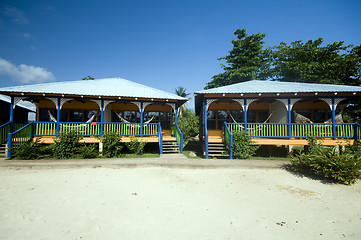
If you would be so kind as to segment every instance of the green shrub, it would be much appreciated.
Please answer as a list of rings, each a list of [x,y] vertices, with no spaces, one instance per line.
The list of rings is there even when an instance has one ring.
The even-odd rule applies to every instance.
[[[78,150],[79,154],[78,154],[80,158],[87,159],[93,158],[97,158],[99,156],[98,145],[96,144],[92,144],[86,145],[88,144],[83,144]]]
[[[347,149],[343,152],[340,146],[328,147],[322,146],[322,144],[316,142],[315,138],[308,138],[309,145],[309,149],[306,151],[297,153],[295,156],[291,156],[292,169],[296,171],[307,173],[318,173],[322,174],[326,177],[328,177],[340,182],[348,184],[352,184],[356,182],[356,180],[361,174],[361,157],[354,154],[351,150]],[[337,147],[339,149],[337,152]]]
[[[60,136],[55,139],[54,140],[54,156],[57,158],[63,159],[72,158],[78,153],[78,149],[83,145],[79,142],[82,138],[77,131],[69,131],[71,132],[60,133]]]
[[[143,154],[143,150],[146,144],[146,142],[140,141],[137,140],[139,139],[133,136],[132,135],[131,140],[129,143],[126,143],[127,148],[131,151],[129,152],[139,155]]]
[[[104,132],[101,140],[103,144],[103,155],[109,158],[116,157],[118,157],[121,153],[121,151],[123,147],[122,142],[121,144],[122,137],[120,134],[113,132]]]
[[[34,141],[17,144],[12,148],[14,158],[24,160],[32,160],[48,158],[52,157],[53,153],[53,147],[49,145],[40,143],[40,139],[36,139],[35,143]]]
[[[182,133],[185,140],[189,139],[189,138],[197,136],[199,133],[199,117],[197,117],[193,111],[189,109],[186,109],[182,111],[182,115],[178,118],[178,125]]]
[[[233,131],[233,136],[232,153],[233,151],[234,158],[242,159],[246,159],[254,155],[259,146],[255,145],[252,145],[253,143],[249,134],[244,131],[235,131],[234,133]],[[229,148],[227,145],[227,149],[229,150]]]

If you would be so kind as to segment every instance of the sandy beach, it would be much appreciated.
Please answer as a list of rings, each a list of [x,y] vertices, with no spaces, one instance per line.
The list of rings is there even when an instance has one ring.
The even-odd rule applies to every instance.
[[[144,166],[128,168],[112,167],[53,168],[45,169],[0,168],[0,239],[161,239],[348,239],[361,239],[361,183],[350,186],[326,183],[321,181],[295,175],[283,169],[227,168],[202,169],[198,168],[177,168]]]

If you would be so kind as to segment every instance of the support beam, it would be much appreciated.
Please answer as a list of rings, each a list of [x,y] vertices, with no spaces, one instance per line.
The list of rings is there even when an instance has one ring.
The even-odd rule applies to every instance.
[[[100,130],[100,134],[101,138],[103,136],[104,124],[104,101],[105,100],[101,99],[101,115],[100,124],[101,122]]]
[[[175,123],[174,123],[175,125],[174,130],[175,128],[174,132],[174,136],[177,137],[177,125],[178,111],[178,106],[176,102],[175,104],[175,109],[174,107],[175,117]]]
[[[56,130],[56,137],[58,137],[60,129],[60,115],[61,107],[61,103],[60,96],[57,100],[57,115]]]
[[[143,137],[143,121],[144,123],[143,116],[143,102],[141,102],[140,113],[140,136]]]
[[[244,102],[244,128],[247,133],[247,111],[248,107],[247,104],[247,100],[245,97]]]
[[[204,137],[205,143],[204,141],[205,147],[205,158],[208,159],[208,134],[206,134],[207,130],[207,101],[208,100],[204,99],[204,130],[203,128],[204,133]]]
[[[8,137],[7,152],[7,158],[11,158],[12,139],[13,126],[14,112],[14,98],[15,97],[11,96],[10,110],[9,127]]]
[[[290,141],[292,138],[292,128],[291,121],[292,123],[291,112],[291,100],[292,99],[288,98],[288,108],[287,106],[288,112],[288,137]]]
[[[335,100],[336,99],[332,98],[332,128],[333,136],[333,140],[336,140],[336,129],[335,114]]]

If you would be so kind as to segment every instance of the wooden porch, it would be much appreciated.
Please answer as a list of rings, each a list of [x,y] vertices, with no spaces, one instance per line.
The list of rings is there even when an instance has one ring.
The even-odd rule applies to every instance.
[[[40,137],[35,137],[34,136],[33,141],[36,141],[38,138],[42,144],[43,143],[49,144],[54,143],[55,136],[44,136]],[[156,136],[150,136],[146,137],[137,137],[139,141],[150,143],[157,143],[159,142],[159,138]],[[97,143],[101,142],[101,138],[93,137],[89,136],[91,137],[83,137],[83,139],[79,142],[88,143]],[[165,141],[175,141],[177,140],[176,137],[168,136],[164,136],[164,134],[162,140]],[[122,137],[121,143],[122,142],[129,142],[131,141],[131,137]]]

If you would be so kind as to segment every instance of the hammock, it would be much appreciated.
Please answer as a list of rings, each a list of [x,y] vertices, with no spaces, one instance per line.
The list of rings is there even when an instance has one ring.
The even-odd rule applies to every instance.
[[[115,112],[118,117],[122,122],[127,123],[132,123],[128,121],[122,117],[119,113]],[[155,116],[153,115],[151,119],[143,123],[149,123],[153,120]]]
[[[49,109],[48,112],[50,121],[57,122],[57,120],[51,113]],[[88,123],[93,121],[96,116],[96,115],[98,112],[98,111],[94,113],[86,122]]]
[[[313,123],[310,119],[294,111],[295,122],[298,123]]]
[[[342,115],[342,110],[340,113],[335,116],[335,122],[338,123],[344,123]],[[329,119],[324,122],[325,123],[332,123],[332,118]]]
[[[231,118],[234,123],[238,123],[234,118],[230,112],[229,110],[228,112]],[[273,110],[268,117],[263,123],[264,123],[268,122],[272,115],[273,115]]]

